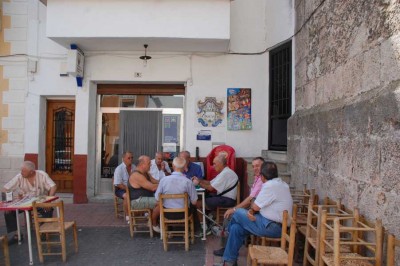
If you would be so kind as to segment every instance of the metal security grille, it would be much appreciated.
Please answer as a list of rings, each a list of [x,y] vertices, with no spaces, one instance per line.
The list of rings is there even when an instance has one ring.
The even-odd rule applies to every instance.
[[[292,66],[292,56],[291,41],[276,48],[270,52],[270,106],[270,117],[269,146],[269,150],[287,150],[287,121],[291,114],[291,78],[292,74],[291,70]]]
[[[74,113],[66,108],[61,108],[54,111],[53,136],[53,155],[52,168],[53,172],[57,171],[68,172],[72,172],[72,167],[73,145],[74,138],[73,134],[74,126]]]

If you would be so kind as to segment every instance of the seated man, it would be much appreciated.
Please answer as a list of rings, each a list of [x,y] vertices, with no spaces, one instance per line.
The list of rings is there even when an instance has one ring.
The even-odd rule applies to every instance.
[[[225,155],[222,154],[215,157],[213,161],[214,167],[218,174],[214,179],[210,181],[193,177],[193,181],[194,185],[198,185],[203,188],[210,192],[217,192],[217,195],[210,197],[206,197],[205,201],[207,209],[212,211],[219,207],[231,207],[235,206],[236,202],[238,178],[237,174],[227,166],[227,161]]]
[[[21,172],[11,179],[8,183],[4,185],[3,191],[12,191],[19,190],[18,193],[22,196],[36,196],[45,195],[54,196],[56,191],[56,185],[46,172],[39,170],[35,170],[35,164],[30,161],[24,161],[21,167]],[[11,211],[9,212],[5,212],[5,220],[8,234],[17,230],[16,211]],[[52,217],[53,210],[41,209],[39,211],[42,216],[48,217]],[[18,243],[17,235],[13,235],[15,236],[10,239],[9,244]]]
[[[150,169],[150,157],[143,155],[139,157],[139,161],[136,169],[130,177],[127,186],[129,190],[130,194],[130,200],[132,209],[141,209],[148,208],[153,209],[152,214],[153,231],[157,232],[161,232],[159,226],[157,226],[159,214],[159,205],[154,197],[154,193],[157,189],[158,185],[156,182],[148,173]]]
[[[198,197],[195,187],[191,181],[182,173],[185,166],[185,160],[179,157],[175,157],[173,161],[173,169],[174,171],[171,175],[164,178],[160,181],[157,191],[155,193],[155,197],[158,202],[159,200],[159,194],[179,194],[188,193],[189,199],[191,204],[189,210],[190,213],[194,214],[196,211],[195,205],[196,205]],[[180,199],[166,199],[164,202],[164,208],[184,208],[184,202]],[[165,216],[169,219],[184,219],[184,213],[166,213]]]
[[[223,255],[224,265],[237,265],[237,260],[240,248],[243,244],[245,239],[251,234],[261,236],[278,238],[281,236],[282,224],[282,213],[286,210],[292,215],[293,202],[288,184],[276,176],[278,176],[277,168],[264,163],[261,170],[263,185],[256,199],[251,205],[250,211],[242,208],[236,210],[229,225],[229,234],[226,246]]]
[[[194,163],[190,162],[190,152],[186,151],[183,151],[179,153],[179,157],[183,158],[186,162],[183,174],[185,174],[187,178],[191,179],[192,177],[196,177],[200,179],[202,179],[204,176],[200,166]]]
[[[122,159],[122,163],[115,169],[114,174],[114,181],[113,183],[115,187],[115,195],[120,198],[123,199],[123,203],[125,214],[128,214],[128,209],[126,195],[127,183],[130,176],[132,174],[136,167],[132,162],[133,160],[133,153],[129,151],[127,151],[123,153]],[[126,221],[130,222],[129,221],[129,216],[126,216]]]
[[[155,157],[155,158],[151,160],[151,164],[150,173],[153,178],[157,180],[159,180],[162,178],[171,174],[171,170],[167,162],[163,160],[163,153],[161,152],[156,152]]]

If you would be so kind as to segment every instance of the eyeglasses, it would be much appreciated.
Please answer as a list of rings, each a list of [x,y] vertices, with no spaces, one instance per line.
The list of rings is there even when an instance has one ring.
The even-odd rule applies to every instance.
[[[127,159],[133,159],[133,157],[127,157]]]

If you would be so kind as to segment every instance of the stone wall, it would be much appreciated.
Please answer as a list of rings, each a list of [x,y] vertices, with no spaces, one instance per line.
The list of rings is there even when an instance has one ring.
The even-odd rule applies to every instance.
[[[328,196],[334,199],[340,198],[349,208],[358,207],[363,215],[370,219],[382,218],[384,225],[388,231],[400,237],[400,110],[400,2],[395,0],[341,1],[331,0],[296,0],[295,5],[296,12],[295,61],[295,103],[296,109],[288,124],[288,158],[292,172],[292,182],[298,187],[305,182],[310,187],[315,187],[320,197]]]

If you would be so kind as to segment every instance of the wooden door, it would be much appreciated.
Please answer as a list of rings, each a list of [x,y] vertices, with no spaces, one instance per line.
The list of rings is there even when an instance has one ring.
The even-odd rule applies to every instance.
[[[74,144],[75,109],[75,101],[59,100],[47,100],[47,118],[46,141],[46,171],[57,185],[57,192],[72,193],[73,191],[73,166]]]

